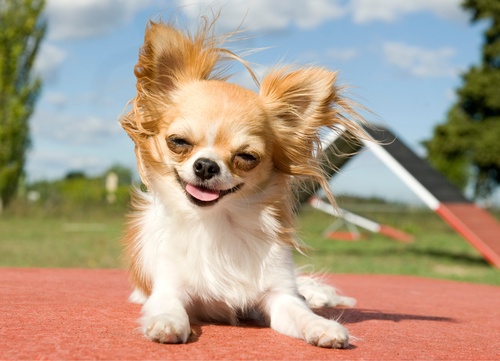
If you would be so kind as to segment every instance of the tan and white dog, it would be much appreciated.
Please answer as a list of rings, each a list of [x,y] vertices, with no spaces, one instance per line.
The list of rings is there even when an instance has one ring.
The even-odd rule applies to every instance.
[[[144,334],[150,339],[162,343],[185,343],[190,335],[190,324],[198,322],[225,322],[236,325],[241,318],[258,318],[277,331],[321,347],[344,348],[350,343],[347,330],[337,322],[317,316],[309,307],[353,304],[353,299],[337,296],[332,288],[305,278],[297,278],[291,250],[302,245],[295,235],[292,186],[309,176],[323,185],[327,185],[318,156],[320,128],[344,127],[355,137],[364,137],[363,129],[352,118],[360,118],[336,84],[336,73],[319,67],[272,69],[262,80],[258,94],[229,82],[218,70],[222,61],[244,61],[222,46],[223,39],[212,34],[213,24],[206,23],[192,36],[168,23],[150,21],[135,69],[137,91],[131,109],[121,120],[121,124],[134,142],[139,171],[148,192],[136,191],[125,237],[126,253],[135,289],[132,300],[143,302],[141,323]]]

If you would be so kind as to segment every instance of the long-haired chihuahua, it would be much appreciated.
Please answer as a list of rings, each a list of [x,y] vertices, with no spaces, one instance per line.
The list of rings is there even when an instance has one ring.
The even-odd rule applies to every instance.
[[[143,303],[141,325],[145,337],[161,343],[186,343],[190,335],[192,322],[220,322],[235,324],[244,318],[257,319],[278,332],[321,347],[344,348],[350,344],[347,330],[337,322],[316,315],[310,307],[353,304],[353,299],[337,296],[332,288],[297,276],[291,251],[302,246],[294,230],[294,186],[305,179],[312,179],[328,189],[320,157],[320,129],[343,129],[356,138],[365,136],[362,128],[355,119],[361,118],[336,84],[336,73],[320,67],[278,67],[271,70],[262,78],[258,93],[228,82],[223,72],[229,61],[240,61],[252,72],[247,62],[222,46],[226,37],[214,36],[213,23],[204,20],[195,33],[180,30],[170,23],[149,21],[135,70],[138,90],[129,110],[121,119],[122,126],[134,142],[139,174],[148,191],[135,191],[130,217],[124,238],[126,255],[135,289],[130,299]]]

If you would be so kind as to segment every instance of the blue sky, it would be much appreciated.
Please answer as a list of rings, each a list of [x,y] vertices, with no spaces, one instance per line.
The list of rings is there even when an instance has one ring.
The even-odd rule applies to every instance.
[[[468,15],[462,11],[457,0],[245,0],[208,1],[196,0],[47,0],[46,16],[49,22],[49,31],[39,55],[36,68],[45,84],[31,123],[33,145],[28,155],[27,172],[29,180],[52,179],[64,176],[68,171],[82,170],[91,175],[101,173],[113,164],[118,163],[135,169],[133,145],[116,120],[135,91],[134,68],[147,19],[161,15],[166,19],[178,17],[192,24],[209,6],[222,12],[218,25],[219,32],[231,31],[240,26],[247,29],[241,42],[229,45],[235,51],[257,48],[267,48],[248,57],[262,71],[278,63],[315,64],[338,70],[341,84],[350,85],[352,97],[369,108],[376,116],[369,115],[368,120],[386,125],[419,154],[424,155],[420,142],[431,136],[433,127],[445,119],[447,111],[454,100],[455,90],[461,83],[460,74],[480,59],[483,26],[470,26]],[[377,195],[381,193],[392,199],[413,199],[373,155],[363,153],[351,162],[332,183],[337,192]],[[244,86],[252,87],[249,75],[241,71],[233,79]]]

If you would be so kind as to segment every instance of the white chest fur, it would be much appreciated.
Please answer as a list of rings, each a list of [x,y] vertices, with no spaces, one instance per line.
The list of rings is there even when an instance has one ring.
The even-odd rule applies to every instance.
[[[294,288],[294,273],[290,247],[278,241],[279,223],[273,215],[271,210],[261,206],[257,209],[239,209],[235,206],[220,207],[214,210],[200,209],[196,212],[186,212],[166,208],[163,203],[156,201],[154,194],[145,195],[147,203],[140,219],[142,232],[139,234],[140,258],[144,271],[148,273],[153,281],[153,288],[167,288],[183,301],[187,308],[189,304],[206,305],[225,305],[232,310],[245,310],[255,306],[266,293],[276,288]]]

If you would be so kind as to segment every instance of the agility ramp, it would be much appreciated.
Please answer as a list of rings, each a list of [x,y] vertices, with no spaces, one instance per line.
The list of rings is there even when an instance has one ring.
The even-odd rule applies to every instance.
[[[494,217],[465,198],[462,193],[443,176],[417,155],[388,129],[379,126],[375,128],[367,127],[365,130],[376,142],[365,140],[358,142],[350,140],[345,130],[340,129],[324,141],[322,145],[327,159],[332,166],[328,169],[329,175],[333,176],[335,169],[340,169],[344,164],[364,147],[370,150],[390,169],[430,208],[434,211],[458,233],[474,246],[488,262],[500,269],[500,225]],[[298,194],[301,202],[307,201],[309,195],[303,191]],[[312,182],[305,191],[315,192],[319,186]]]

